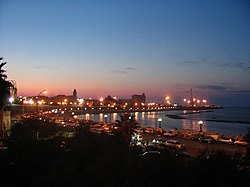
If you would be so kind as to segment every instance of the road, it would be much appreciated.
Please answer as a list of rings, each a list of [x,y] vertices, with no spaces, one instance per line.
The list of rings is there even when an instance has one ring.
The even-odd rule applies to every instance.
[[[210,153],[212,153],[216,151],[223,151],[227,154],[232,155],[232,156],[237,153],[242,154],[244,154],[246,151],[247,147],[245,146],[239,146],[227,144],[217,143],[207,144],[209,143],[201,143],[196,140],[188,139],[190,138],[176,137],[168,137],[160,136],[160,138],[162,138],[166,140],[171,140],[169,139],[177,140],[185,145],[186,149],[184,151],[189,153],[193,155],[194,156],[199,156],[202,151],[206,151]],[[142,135],[144,140],[148,140],[150,144],[150,141],[151,143],[153,139],[158,137],[159,139],[159,136],[153,134],[149,134],[143,133]]]

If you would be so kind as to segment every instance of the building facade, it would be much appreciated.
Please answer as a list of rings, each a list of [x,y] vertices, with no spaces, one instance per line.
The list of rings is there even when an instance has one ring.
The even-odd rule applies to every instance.
[[[146,98],[145,93],[142,93],[142,95],[132,95],[132,103],[139,106],[144,105],[146,101]]]

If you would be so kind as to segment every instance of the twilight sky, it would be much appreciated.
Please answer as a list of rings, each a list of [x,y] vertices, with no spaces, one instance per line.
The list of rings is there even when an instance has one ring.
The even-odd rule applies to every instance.
[[[194,0],[59,0],[0,0],[0,56],[4,57],[8,64],[3,67],[7,70],[8,79],[17,81],[18,95],[36,95],[43,89],[48,90],[48,97],[60,94],[71,95],[74,88],[78,90],[78,96],[86,98],[90,97],[95,98],[105,97],[109,95],[121,98],[130,98],[132,94],[140,94],[145,93],[148,102],[154,101],[166,95],[171,96],[173,102],[180,102],[185,98],[190,97],[190,89],[192,88],[194,96],[198,97],[207,98],[210,104],[246,106],[250,106],[250,0],[212,0],[206,1]]]

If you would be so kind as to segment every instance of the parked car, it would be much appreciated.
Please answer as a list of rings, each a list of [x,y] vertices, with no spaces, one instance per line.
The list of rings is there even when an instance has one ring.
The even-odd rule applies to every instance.
[[[224,143],[233,144],[233,142],[234,142],[232,138],[224,137],[225,138],[221,138],[218,140],[220,143]]]
[[[181,149],[185,149],[185,145],[182,143],[176,140],[167,140],[165,144],[167,146],[173,148]]]
[[[158,151],[148,151],[146,152],[145,152],[141,154],[137,155],[139,156],[137,157],[139,162],[141,161],[142,162],[146,161],[147,163],[158,162],[160,161],[162,157],[161,158],[161,153]]]
[[[149,127],[145,129],[144,132],[149,134],[153,134],[154,133],[154,129]]]
[[[175,130],[169,130],[165,132],[164,131],[163,136],[168,136],[172,137],[177,136],[177,134]]]
[[[233,143],[236,145],[238,145],[249,146],[249,143],[244,140],[237,140]]]
[[[161,138],[157,138],[153,139],[152,143],[155,144],[165,144],[166,140],[165,140]]]
[[[200,136],[198,139],[198,140],[201,144],[202,142],[209,143],[214,143],[215,141],[213,137],[209,136]]]
[[[159,151],[147,151],[143,153],[138,155],[139,156],[144,156],[157,155],[157,156],[161,154],[160,153]]]

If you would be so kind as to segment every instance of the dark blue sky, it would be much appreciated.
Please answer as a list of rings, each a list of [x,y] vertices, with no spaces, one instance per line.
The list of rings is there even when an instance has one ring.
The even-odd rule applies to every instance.
[[[102,0],[96,1],[72,0],[68,1],[64,0],[10,0],[0,0],[0,55],[4,57],[7,62],[6,68],[9,78],[17,82],[19,95],[27,95],[39,93],[43,89],[48,89],[48,95],[70,94],[75,87],[79,96],[100,98],[109,95],[128,98],[133,94],[145,93],[149,101],[154,101],[165,95],[171,95],[173,99],[189,97],[188,91],[192,88],[196,97],[203,97],[216,104],[229,105],[241,105],[250,106],[250,2],[241,0],[188,1],[174,0],[134,0],[120,1]]]

